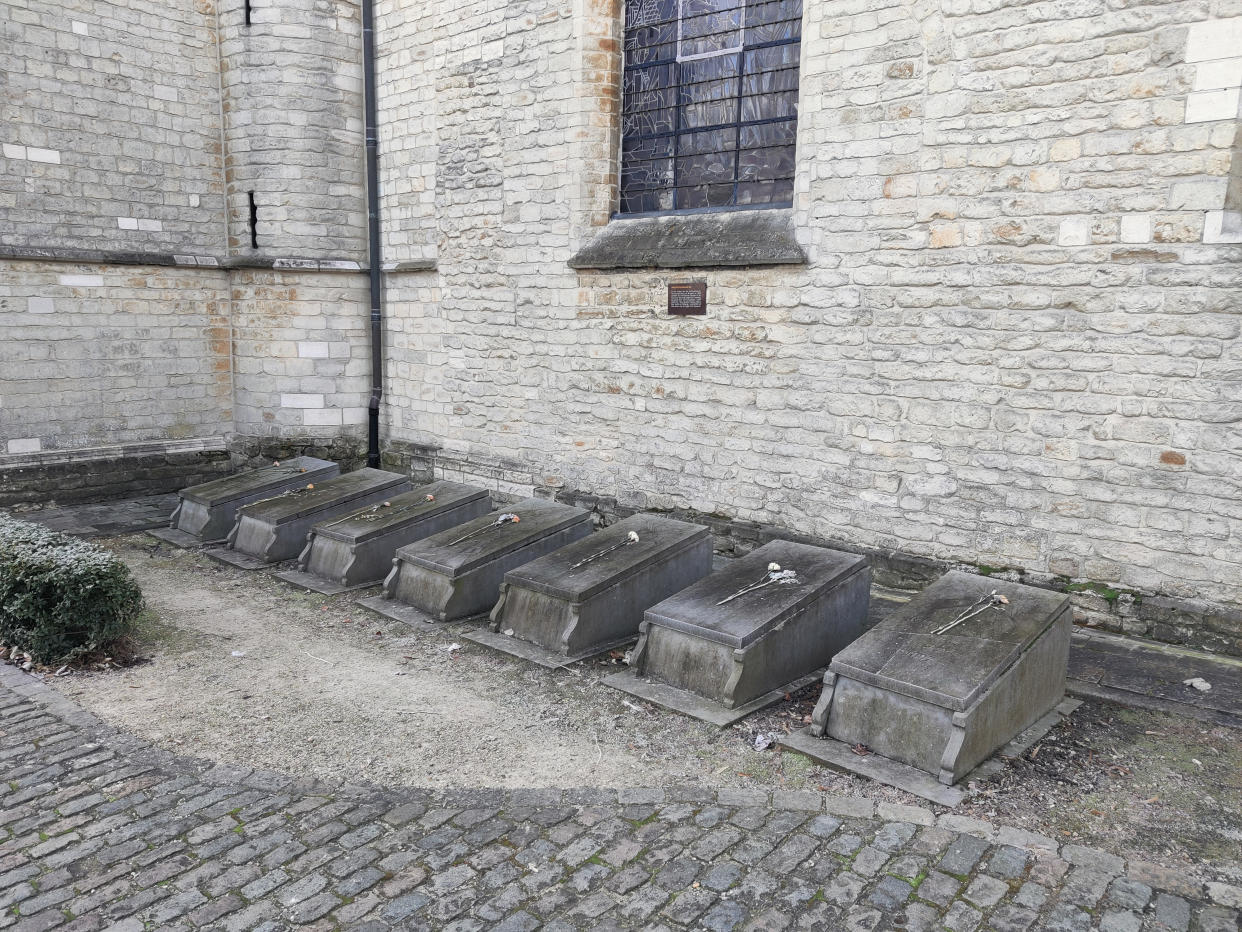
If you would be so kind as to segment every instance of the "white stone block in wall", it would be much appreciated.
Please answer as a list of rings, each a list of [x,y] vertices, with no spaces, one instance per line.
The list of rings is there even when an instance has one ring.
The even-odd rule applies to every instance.
[[[1122,243],[1145,243],[1151,241],[1151,220],[1149,216],[1136,214],[1121,217],[1119,238]]]
[[[356,425],[368,423],[368,409],[365,407],[350,407],[342,409],[343,413],[343,420],[345,425]]]
[[[1086,218],[1065,218],[1060,225],[1058,235],[1058,244],[1062,246],[1078,246],[1090,244],[1090,221]]]
[[[134,230],[138,229],[138,222],[135,218],[129,217],[118,217],[117,222],[118,228],[124,230]]]
[[[28,312],[38,314],[54,313],[54,302],[52,298],[46,297],[30,297],[28,300]]]
[[[317,409],[324,408],[325,404],[323,394],[313,393],[282,393],[280,403],[282,408]]]
[[[307,426],[340,426],[342,422],[342,410],[337,408],[329,408],[325,409],[308,409],[303,412],[303,424]]]
[[[102,287],[104,283],[103,275],[75,274],[63,274],[57,277],[59,282],[62,286],[75,287]]]
[[[1228,181],[1227,177],[1178,182],[1170,185],[1169,207],[1177,210],[1211,210],[1223,207]]]
[[[80,21],[72,21],[71,25],[71,29],[74,34],[82,36],[89,36],[89,29],[87,24]]]
[[[33,453],[41,451],[41,442],[39,438],[20,438],[7,441],[7,452],[11,454],[24,453]]]
[[[1224,210],[1214,210],[1207,213],[1205,219],[1203,238],[1204,244],[1242,244],[1242,211]]]
[[[162,232],[162,222],[158,220],[140,219],[137,222],[138,229],[142,231],[155,232]]]
[[[1192,24],[1188,29],[1186,61],[1192,63],[1232,57],[1237,55],[1242,46],[1242,17],[1212,20]]]
[[[1193,91],[1199,91],[1242,86],[1242,57],[1202,63],[1196,69],[1193,87]]]
[[[329,344],[326,342],[314,341],[302,341],[298,343],[298,356],[304,358],[328,358],[329,354]]]
[[[26,147],[21,145],[9,144],[5,143],[2,147],[3,154],[5,158],[19,160],[25,160],[26,156]]]
[[[33,147],[26,147],[26,159],[30,161],[54,164],[60,164],[61,160],[60,151]]]
[[[1187,97],[1185,123],[1192,123],[1231,119],[1238,117],[1239,88],[1192,92]]]

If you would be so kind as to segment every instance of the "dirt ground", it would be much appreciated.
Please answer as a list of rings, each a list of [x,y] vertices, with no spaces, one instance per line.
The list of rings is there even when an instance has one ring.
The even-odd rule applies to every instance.
[[[819,690],[815,686],[725,731],[652,707],[598,684],[619,666],[614,658],[550,672],[461,639],[456,625],[431,635],[413,632],[354,603],[370,590],[327,597],[294,589],[267,575],[220,566],[198,553],[174,549],[142,534],[103,541],[132,568],[149,601],[138,644],[147,661],[116,671],[55,677],[56,686],[102,718],[168,749],[215,760],[329,779],[438,787],[645,786],[696,784],[808,789],[928,806],[904,792],[817,767],[800,754],[755,749],[755,738],[802,726]],[[1087,702],[1021,758],[1008,761],[1001,773],[973,787],[976,791],[957,811],[1185,870],[1205,861],[1242,880],[1242,733],[1178,717]]]

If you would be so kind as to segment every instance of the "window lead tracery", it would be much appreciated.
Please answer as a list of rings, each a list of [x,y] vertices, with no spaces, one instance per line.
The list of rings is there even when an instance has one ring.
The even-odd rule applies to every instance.
[[[790,204],[793,188],[802,0],[627,0],[624,49],[620,213],[627,214],[710,208]]]

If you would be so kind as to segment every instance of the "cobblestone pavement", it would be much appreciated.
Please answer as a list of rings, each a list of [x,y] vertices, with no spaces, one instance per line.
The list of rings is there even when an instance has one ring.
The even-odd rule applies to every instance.
[[[169,754],[107,727],[37,680],[0,667],[0,928],[7,929],[431,929],[850,929],[1237,930],[1242,887],[1193,879],[1187,874],[951,814],[810,793],[696,789],[539,791],[475,790],[453,792],[322,785],[285,776],[231,768]]]

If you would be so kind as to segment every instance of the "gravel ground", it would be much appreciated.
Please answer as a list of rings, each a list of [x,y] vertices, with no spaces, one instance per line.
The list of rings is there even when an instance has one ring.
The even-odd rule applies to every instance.
[[[140,652],[151,660],[120,670],[54,678],[58,688],[104,719],[167,749],[227,762],[344,782],[435,787],[618,787],[680,784],[810,789],[926,806],[921,799],[862,779],[821,769],[799,754],[754,750],[755,736],[801,727],[812,709],[818,685],[725,731],[665,712],[598,684],[619,666],[615,658],[551,672],[462,640],[452,625],[433,635],[416,634],[353,603],[369,591],[326,597],[294,589],[266,575],[223,567],[194,552],[175,550],[142,534],[104,541],[129,564],[151,605],[140,635]],[[958,811],[1185,870],[1205,861],[1242,880],[1242,733],[1173,716],[1088,702],[1028,752],[979,786]]]

